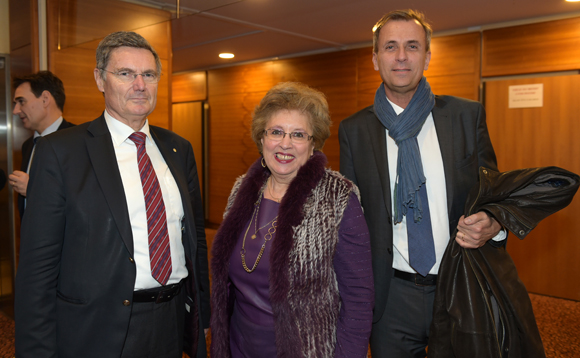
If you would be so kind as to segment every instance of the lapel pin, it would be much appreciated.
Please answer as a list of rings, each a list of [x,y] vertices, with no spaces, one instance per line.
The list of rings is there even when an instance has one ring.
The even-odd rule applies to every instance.
[[[177,151],[174,147],[173,150],[174,152],[178,152]]]

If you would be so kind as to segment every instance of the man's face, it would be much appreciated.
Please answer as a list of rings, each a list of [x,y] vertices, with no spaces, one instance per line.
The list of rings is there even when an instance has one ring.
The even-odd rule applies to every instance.
[[[155,109],[158,84],[145,83],[142,76],[138,76],[135,80],[129,83],[125,83],[116,75],[111,72],[117,73],[125,71],[136,73],[157,73],[156,63],[153,55],[149,50],[129,47],[120,47],[112,51],[106,70],[110,72],[104,72],[107,80],[103,80],[98,70],[95,68],[95,77],[99,90],[104,93],[106,108],[109,114],[118,120],[128,125],[137,121],[142,121]]]
[[[378,53],[373,53],[373,59],[374,69],[379,72],[384,83],[387,97],[391,98],[399,96],[412,96],[417,88],[418,84],[423,76],[423,72],[428,69],[431,53],[426,50],[426,43],[425,32],[422,26],[416,21],[392,20],[386,23],[380,30],[378,43]]]
[[[14,96],[14,105],[13,114],[18,115],[22,121],[24,128],[36,131],[40,133],[44,130],[43,123],[47,115],[46,100],[45,96],[41,94],[41,96],[37,98],[34,94],[31,89],[30,83],[26,82],[16,88]]]

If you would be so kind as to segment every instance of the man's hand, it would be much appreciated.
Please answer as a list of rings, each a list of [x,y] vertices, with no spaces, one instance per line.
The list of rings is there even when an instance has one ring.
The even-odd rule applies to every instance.
[[[26,197],[27,187],[29,179],[29,175],[27,173],[20,171],[16,170],[11,174],[9,176],[9,182],[10,184],[16,192],[25,197]]]
[[[481,247],[489,240],[496,236],[501,231],[501,225],[492,217],[488,216],[488,214],[482,211],[472,215],[466,218],[463,216],[459,219],[458,230],[456,241],[461,247],[473,249]]]

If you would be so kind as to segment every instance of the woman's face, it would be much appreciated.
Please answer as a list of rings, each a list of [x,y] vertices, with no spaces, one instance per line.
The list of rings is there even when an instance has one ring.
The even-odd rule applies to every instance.
[[[299,168],[312,156],[314,149],[313,139],[299,143],[293,142],[289,133],[296,132],[302,132],[309,136],[312,136],[312,130],[307,117],[303,114],[296,110],[283,110],[275,113],[268,122],[266,126],[265,130],[275,129],[283,131],[287,133],[282,140],[274,140],[272,137],[265,134],[261,140],[263,147],[263,156],[267,165],[275,179],[279,181],[289,182],[295,177]]]

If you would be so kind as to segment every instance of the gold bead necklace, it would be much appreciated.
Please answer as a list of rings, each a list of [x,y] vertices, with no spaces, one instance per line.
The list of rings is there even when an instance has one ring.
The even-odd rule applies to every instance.
[[[245,260],[245,256],[247,252],[245,248],[245,244],[246,238],[252,223],[255,219],[255,229],[257,226],[258,216],[261,203],[262,195],[260,198],[256,206],[252,215],[251,220],[246,231],[243,239],[242,248],[240,252],[243,267],[246,272],[251,273],[256,269],[266,247],[266,243],[272,239],[273,235],[276,231],[277,225],[277,220],[278,216],[259,229],[257,229],[253,236],[252,234],[252,239],[255,239],[258,232],[260,230],[271,224],[271,226],[268,231],[264,236],[264,242],[260,250],[252,269],[248,268]]]

